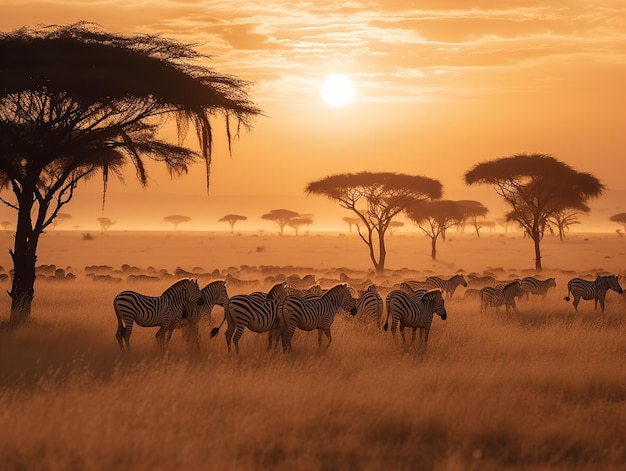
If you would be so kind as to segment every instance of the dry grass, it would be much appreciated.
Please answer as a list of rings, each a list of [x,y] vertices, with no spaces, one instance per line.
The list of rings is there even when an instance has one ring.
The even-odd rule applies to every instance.
[[[175,333],[167,360],[157,355],[153,329],[135,328],[131,341],[133,352],[128,357],[117,350],[112,299],[127,284],[94,284],[81,276],[73,283],[38,282],[33,318],[28,325],[14,332],[0,331],[0,461],[3,469],[151,469],[302,469],[417,470],[421,469],[610,470],[626,469],[626,300],[609,292],[605,315],[593,311],[593,304],[582,301],[579,315],[563,299],[567,277],[561,274],[545,302],[535,299],[520,301],[518,314],[480,312],[477,305],[455,300],[447,302],[448,321],[434,320],[427,354],[421,355],[394,346],[390,334],[353,319],[338,317],[333,327],[334,342],[327,352],[317,352],[317,334],[298,331],[293,339],[294,356],[265,351],[266,338],[246,331],[240,343],[241,355],[228,354],[222,334],[209,340],[209,329],[221,320],[222,310],[215,307],[212,320],[202,325],[202,352],[190,355],[179,331]],[[243,239],[232,253],[256,254],[259,238]],[[130,289],[157,295],[168,283],[142,283]],[[275,240],[262,241],[271,260]],[[294,265],[313,265],[313,261],[294,258]],[[48,259],[65,252],[49,247]],[[84,264],[102,263],[85,253]],[[144,259],[124,259],[146,267]],[[362,259],[366,252],[357,244],[357,252]],[[303,239],[301,243],[315,244],[315,238]],[[240,256],[231,265],[246,263]]]

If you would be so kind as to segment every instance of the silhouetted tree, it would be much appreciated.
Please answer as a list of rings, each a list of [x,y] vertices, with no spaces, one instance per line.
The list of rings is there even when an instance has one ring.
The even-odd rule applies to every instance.
[[[176,231],[179,225],[183,223],[190,222],[191,218],[187,216],[181,215],[170,215],[163,218],[164,222],[168,223],[173,224],[174,228],[175,232]]]
[[[231,76],[219,74],[197,62],[206,58],[189,45],[155,35],[122,35],[105,32],[87,22],[67,26],[56,26],[35,30],[25,28],[0,35],[0,188],[12,190],[17,200],[0,199],[18,212],[14,249],[10,251],[15,272],[10,293],[12,300],[10,324],[16,325],[25,321],[30,315],[34,291],[36,254],[39,237],[58,215],[60,208],[71,200],[79,182],[101,170],[104,184],[103,203],[109,175],[121,177],[124,165],[129,162],[134,165],[138,179],[145,186],[148,182],[144,158],[165,163],[172,176],[187,173],[189,164],[200,158],[205,160],[208,191],[212,151],[212,127],[209,118],[218,114],[225,116],[229,146],[231,135],[229,117],[248,128],[250,118],[261,113],[247,98],[247,83]],[[190,123],[197,131],[200,153],[162,140],[157,137],[159,129],[168,117],[176,117],[181,143]]]
[[[431,258],[436,261],[437,255],[437,243],[438,237],[444,233],[449,228],[463,221],[465,214],[463,205],[460,201],[442,200],[424,201],[411,205],[405,209],[405,213],[409,219],[413,221],[431,240]]]
[[[568,208],[557,212],[548,219],[548,224],[556,228],[558,232],[559,238],[562,242],[566,233],[572,225],[580,224],[579,216],[583,214],[586,211],[572,208]]]
[[[234,233],[234,226],[237,222],[242,221],[244,221],[248,219],[246,216],[233,214],[228,214],[219,219],[218,222],[227,222],[230,224],[231,230],[231,234]]]
[[[626,213],[620,213],[610,216],[609,220],[613,222],[615,222],[623,226],[624,230],[625,233],[626,231]]]
[[[116,224],[116,221],[109,219],[111,218],[105,217],[99,217],[101,218],[97,218],[97,220],[101,227],[104,231],[107,231],[111,226]]]
[[[68,220],[72,218],[73,217],[69,214],[65,213],[58,213],[52,224],[53,229],[56,229],[57,226]]]
[[[390,222],[400,213],[414,203],[428,199],[441,197],[442,186],[439,181],[427,177],[385,172],[381,173],[367,172],[332,175],[308,184],[305,190],[308,194],[319,194],[339,202],[340,206],[353,212],[358,216],[362,224],[357,226],[358,235],[368,247],[370,258],[377,273],[382,273],[385,269],[386,256],[385,235],[389,227]]]
[[[359,223],[361,222],[360,218],[356,217],[343,217],[342,220],[343,221],[348,224],[349,228],[349,232],[352,232],[352,226],[358,227]]]
[[[287,222],[287,226],[293,228],[297,237],[298,232],[301,227],[306,225],[307,226],[313,224],[313,215],[305,214],[291,219]]]
[[[463,213],[463,217],[459,224],[460,225],[471,224],[476,233],[477,237],[480,237],[480,229],[483,227],[479,218],[485,217],[489,211],[481,202],[472,200],[461,200],[457,202],[461,205]]]
[[[283,235],[284,228],[292,219],[299,218],[300,214],[294,211],[289,210],[285,209],[277,209],[269,211],[271,212],[261,215],[261,219],[263,219],[271,221],[278,225],[280,235]]]
[[[542,271],[540,244],[550,217],[568,208],[587,209],[586,202],[591,198],[601,195],[604,187],[593,175],[575,170],[552,156],[541,154],[517,154],[477,164],[465,174],[465,182],[469,185],[477,183],[494,185],[495,192],[511,206],[512,211],[507,214],[507,219],[517,221],[534,243],[535,255],[535,270]]]

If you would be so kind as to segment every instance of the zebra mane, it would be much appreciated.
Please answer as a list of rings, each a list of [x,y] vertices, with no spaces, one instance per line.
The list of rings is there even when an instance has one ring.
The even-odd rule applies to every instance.
[[[174,292],[178,290],[182,285],[190,283],[197,283],[197,279],[181,279],[173,284],[164,291],[161,296],[169,296]]]
[[[343,283],[336,285],[331,288],[325,293],[321,296],[324,297],[328,295],[332,296],[336,293],[342,289],[346,289],[350,292],[350,288],[347,283]]]

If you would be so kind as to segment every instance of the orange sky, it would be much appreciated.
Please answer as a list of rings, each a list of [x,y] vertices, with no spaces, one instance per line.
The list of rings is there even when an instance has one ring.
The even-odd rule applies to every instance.
[[[251,132],[243,132],[230,158],[221,132],[216,143],[210,198],[205,193],[203,168],[200,164],[190,175],[171,182],[163,168],[152,168],[150,188],[143,190],[136,185],[130,168],[125,186],[113,183],[103,213],[98,182],[83,184],[64,211],[74,218],[63,226],[98,227],[94,219],[104,215],[117,221],[116,229],[171,228],[161,220],[169,214],[185,214],[193,219],[180,229],[229,229],[217,220],[226,213],[244,214],[250,219],[235,226],[241,230],[273,230],[270,222],[260,220],[260,215],[278,207],[315,215],[318,229],[326,219],[328,225],[343,228],[340,218],[349,214],[324,198],[302,194],[306,184],[330,174],[368,170],[418,174],[441,180],[446,199],[478,199],[492,209],[491,218],[499,217],[503,206],[489,187],[465,187],[461,176],[477,162],[520,152],[549,153],[579,170],[593,173],[608,187],[606,194],[592,203],[593,213],[581,220],[589,227],[600,222],[611,232],[620,226],[605,222],[611,214],[626,211],[625,153],[626,141],[626,3],[622,1],[514,1],[488,0],[344,2],[226,1],[175,0],[167,1],[30,1],[2,0],[0,7],[0,30],[7,31],[26,26],[92,21],[109,31],[129,33],[155,33],[199,44],[200,51],[213,56],[210,67],[254,82],[253,98],[266,115],[257,119]],[[331,73],[348,74],[356,85],[356,102],[343,108],[333,108],[324,103],[319,92],[322,81]],[[0,207],[0,218],[12,220],[13,212]]]

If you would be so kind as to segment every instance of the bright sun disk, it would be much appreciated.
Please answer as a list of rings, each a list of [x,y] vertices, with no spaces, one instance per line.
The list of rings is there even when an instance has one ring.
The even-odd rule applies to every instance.
[[[321,90],[321,96],[326,103],[334,107],[340,107],[348,105],[354,100],[355,94],[355,88],[353,82],[345,75],[339,74],[335,74],[329,76],[323,83]]]

